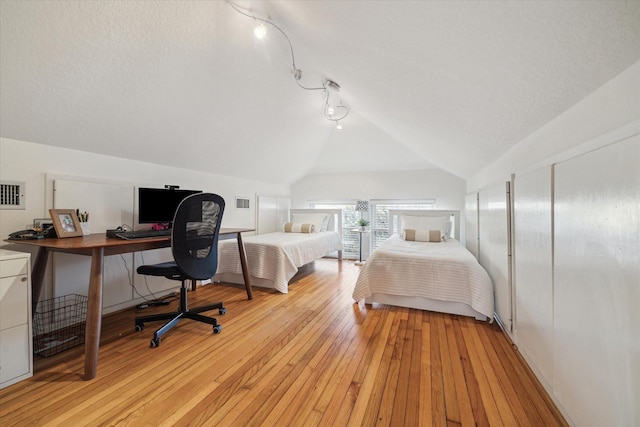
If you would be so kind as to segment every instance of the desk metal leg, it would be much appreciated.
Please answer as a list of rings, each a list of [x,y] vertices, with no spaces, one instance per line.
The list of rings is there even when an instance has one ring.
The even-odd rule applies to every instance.
[[[250,301],[253,298],[252,293],[252,289],[250,281],[250,277],[248,269],[245,250],[241,235],[241,233],[237,233],[237,239],[240,258],[244,280],[248,298]]]
[[[103,270],[104,248],[94,248],[92,251],[90,281],[89,285],[85,341],[85,371],[84,380],[90,380],[96,377],[100,339],[102,314],[103,280]]]

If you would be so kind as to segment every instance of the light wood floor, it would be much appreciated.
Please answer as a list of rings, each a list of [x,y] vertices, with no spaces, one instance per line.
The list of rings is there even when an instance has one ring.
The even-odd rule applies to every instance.
[[[242,287],[214,284],[189,293],[191,306],[206,301],[224,300],[228,313],[218,317],[224,329],[215,336],[208,325],[185,321],[164,338],[159,348],[148,348],[154,324],[139,333],[133,332],[134,309],[105,317],[97,378],[88,382],[81,379],[83,368],[82,346],[48,358],[37,358],[34,377],[0,391],[0,425],[176,425],[359,426],[453,426],[457,425],[502,426],[544,426],[567,425],[498,327],[466,318],[381,305],[367,306],[354,304],[350,297],[359,269],[351,262],[326,259],[316,261],[314,269],[291,285],[288,295],[254,287],[254,300],[248,301]],[[167,306],[152,310],[167,311]]]

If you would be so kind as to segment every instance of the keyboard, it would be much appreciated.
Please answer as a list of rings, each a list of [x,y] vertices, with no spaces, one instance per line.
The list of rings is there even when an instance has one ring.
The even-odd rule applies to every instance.
[[[171,236],[171,229],[158,230],[146,229],[147,230],[125,231],[116,233],[117,237],[128,240],[141,239],[155,237]]]

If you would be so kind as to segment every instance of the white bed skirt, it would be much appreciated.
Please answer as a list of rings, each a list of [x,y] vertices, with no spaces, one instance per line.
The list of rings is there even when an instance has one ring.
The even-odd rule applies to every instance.
[[[245,284],[243,275],[234,273],[218,273],[215,277],[215,282],[222,282],[236,284]],[[276,289],[276,285],[273,280],[252,276],[250,276],[251,284],[252,287],[256,286],[260,287]]]
[[[445,313],[473,317],[478,320],[483,321],[487,321],[487,316],[478,312],[469,306],[463,303],[442,301],[421,297],[413,296],[409,297],[405,296],[393,295],[379,293],[375,293],[364,299],[366,304],[378,303],[411,308]]]

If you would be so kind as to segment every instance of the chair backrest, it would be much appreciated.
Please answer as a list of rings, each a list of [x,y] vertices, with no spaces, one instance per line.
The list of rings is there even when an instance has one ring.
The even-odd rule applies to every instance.
[[[179,269],[189,278],[199,280],[211,279],[216,273],[218,261],[218,237],[225,205],[224,199],[218,195],[210,193],[199,193],[186,197],[180,204],[175,215],[172,232],[172,250],[174,259]]]

